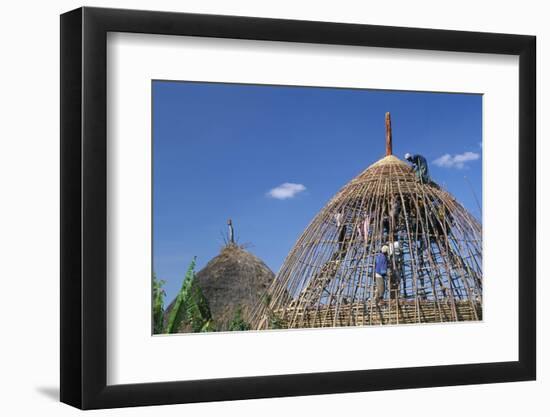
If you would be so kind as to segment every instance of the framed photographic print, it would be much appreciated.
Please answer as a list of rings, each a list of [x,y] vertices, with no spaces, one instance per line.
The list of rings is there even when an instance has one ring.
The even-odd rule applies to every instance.
[[[145,11],[83,8],[61,15],[61,401],[85,409],[531,380],[536,376],[535,258],[535,38],[530,36]]]

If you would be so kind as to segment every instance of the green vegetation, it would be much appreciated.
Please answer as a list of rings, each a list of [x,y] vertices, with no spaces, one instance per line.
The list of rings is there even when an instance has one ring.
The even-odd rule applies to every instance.
[[[200,330],[200,332],[212,332],[216,331],[216,328],[214,322],[210,319],[204,324]]]
[[[240,306],[235,312],[234,316],[229,324],[229,331],[242,331],[249,330],[251,329],[251,325],[244,320],[242,314],[242,309]]]
[[[164,309],[164,304],[165,292],[163,288],[165,281],[157,279],[156,274],[153,274],[153,330],[154,334],[158,334],[163,333]]]
[[[164,324],[165,309],[164,308],[164,299],[165,293],[163,289],[164,281],[158,281],[155,275],[153,277],[153,308],[154,330],[154,334],[167,333],[177,333],[182,326],[187,327],[194,332],[200,332],[215,331],[209,306],[200,288],[195,281],[195,273],[196,257],[194,257],[188,268],[180,290],[168,314],[168,318]]]
[[[262,301],[266,308],[266,310],[268,317],[268,328],[271,329],[283,329],[284,327],[284,323],[272,310],[269,305],[272,299],[270,295],[268,294],[264,294],[262,298]]]
[[[284,327],[284,322],[278,317],[274,314],[272,314],[269,318],[269,328],[272,329],[283,329]]]
[[[193,332],[197,332],[204,331],[212,326],[210,309],[206,300],[199,286],[194,284],[196,257],[194,257],[187,271],[180,290],[176,298],[168,318],[168,322],[165,331],[167,333],[176,333],[182,324],[189,326]]]

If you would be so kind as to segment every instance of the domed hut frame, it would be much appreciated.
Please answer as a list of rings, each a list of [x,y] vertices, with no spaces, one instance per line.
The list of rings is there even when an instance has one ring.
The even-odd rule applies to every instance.
[[[297,328],[481,320],[482,307],[482,228],[479,222],[450,194],[432,181],[424,182],[416,176],[412,167],[392,155],[392,138],[390,115],[386,113],[386,156],[369,167],[340,190],[315,217],[299,238],[267,292],[264,302],[257,306],[253,315],[254,327],[258,329],[270,328],[271,319],[276,318],[281,328]],[[384,301],[375,301],[375,258],[385,244],[390,249],[389,270]]]

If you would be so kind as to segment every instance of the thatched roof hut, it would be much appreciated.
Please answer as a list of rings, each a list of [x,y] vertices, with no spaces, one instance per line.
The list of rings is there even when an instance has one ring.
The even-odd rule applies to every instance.
[[[242,319],[246,322],[250,322],[251,309],[258,304],[268,287],[274,279],[275,275],[263,261],[242,247],[230,241],[227,245],[223,247],[218,255],[209,261],[205,267],[196,274],[194,283],[199,286],[208,303],[216,331],[227,331],[231,322],[240,309]],[[179,328],[179,332],[191,332],[189,327],[182,323]],[[166,317],[170,314],[174,301],[166,309]]]
[[[196,274],[196,280],[208,302],[217,332],[228,330],[229,324],[234,317],[238,309],[241,309],[243,319],[249,322],[251,310],[259,301],[273,280],[275,275],[263,261],[237,244],[231,243],[222,248],[220,254],[208,262],[206,266]]]

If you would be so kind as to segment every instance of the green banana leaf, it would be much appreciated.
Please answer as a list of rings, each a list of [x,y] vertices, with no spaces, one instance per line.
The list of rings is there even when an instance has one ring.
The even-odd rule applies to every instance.
[[[211,313],[207,301],[200,288],[195,282],[195,274],[194,270],[196,263],[196,257],[194,257],[187,271],[181,288],[177,296],[169,316],[166,328],[164,333],[177,333],[182,323],[190,326],[193,332],[212,331],[214,326],[211,323]]]

